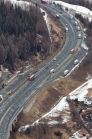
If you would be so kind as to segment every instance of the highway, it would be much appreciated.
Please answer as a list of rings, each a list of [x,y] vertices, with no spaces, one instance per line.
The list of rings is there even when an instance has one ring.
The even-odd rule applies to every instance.
[[[67,23],[68,31],[67,33],[66,31],[66,41],[61,51],[55,56],[56,60],[53,59],[50,61],[45,65],[35,74],[35,78],[32,82],[28,81],[13,95],[11,97],[7,97],[6,94],[8,89],[9,92],[9,87],[7,87],[7,89],[3,96],[4,96],[5,100],[3,104],[0,107],[0,139],[7,139],[8,129],[10,124],[14,119],[19,112],[24,106],[24,104],[26,104],[30,98],[34,96],[44,83],[50,75],[50,71],[51,69],[55,69],[55,71],[61,66],[65,63],[66,63],[61,70],[59,74],[57,74],[57,78],[59,76],[64,76],[64,74],[63,74],[65,69],[69,69],[70,72],[74,66],[73,62],[75,59],[79,59],[81,62],[81,60],[86,54],[87,52],[88,51],[83,48],[81,48],[81,50],[77,52],[72,56],[71,51],[71,49],[77,49],[81,44],[83,40],[83,32],[81,28],[81,31],[77,31],[77,29],[74,23],[75,19],[73,20],[70,19],[69,15],[65,14],[60,14],[61,12],[61,10],[59,8],[51,6],[52,5],[46,4],[46,8],[55,16],[58,12],[60,15],[60,19],[59,20],[63,25],[65,29]],[[27,74],[24,75],[19,77],[18,76],[18,81],[14,80],[13,85],[18,84],[19,80],[21,82],[24,77],[24,80],[27,76]],[[78,33],[80,33],[82,34],[82,38],[80,39],[78,39]],[[0,91],[0,94],[3,94],[4,90],[2,91]],[[81,25],[78,22],[79,26]],[[59,64],[58,66],[56,65]],[[64,13],[64,11],[62,12]],[[67,61],[69,62],[66,62]]]

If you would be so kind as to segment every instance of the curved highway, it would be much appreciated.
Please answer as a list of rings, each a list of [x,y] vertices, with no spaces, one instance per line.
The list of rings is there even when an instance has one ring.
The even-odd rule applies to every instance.
[[[50,70],[53,69],[57,70],[58,67],[61,66],[68,61],[66,65],[61,69],[61,73],[58,74],[58,76],[62,75],[63,77],[63,73],[66,68],[70,69],[73,68],[74,66],[73,62],[75,58],[81,60],[85,55],[87,51],[88,50],[83,49],[83,48],[75,54],[74,55],[73,57],[71,53],[70,54],[71,49],[76,49],[79,45],[80,47],[82,40],[83,42],[83,37],[82,28],[81,31],[77,31],[77,29],[74,23],[75,19],[71,20],[68,14],[68,17],[66,13],[64,14],[65,15],[61,14],[61,10],[50,5],[46,4],[45,6],[46,6],[54,16],[58,13],[60,14],[60,18],[59,21],[63,24],[64,28],[68,27],[68,32],[66,32],[66,41],[62,50],[55,56],[56,60],[56,61],[52,59],[52,60],[47,63],[44,67],[40,69],[38,73],[35,75],[35,79],[31,82],[27,81],[15,94],[10,97],[8,97],[4,94],[5,96],[3,97],[8,99],[6,100],[5,98],[5,101],[1,107],[0,105],[0,139],[7,139],[8,130],[11,123],[19,113],[22,108],[23,108],[24,104],[26,104],[31,97],[35,95],[38,90],[39,90],[42,85],[50,75]],[[78,33],[80,33],[82,34],[82,38],[80,39],[78,39]],[[77,26],[80,26],[80,24],[78,23],[79,25]],[[63,11],[62,11],[63,13],[65,12]],[[2,92],[2,91],[0,92],[1,94]],[[56,65],[59,64],[58,66]],[[70,68],[69,67],[70,65]]]

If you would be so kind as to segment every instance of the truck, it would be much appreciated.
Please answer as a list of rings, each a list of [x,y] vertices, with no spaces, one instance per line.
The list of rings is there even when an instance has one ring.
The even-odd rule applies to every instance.
[[[64,75],[67,75],[69,72],[69,70],[65,70],[64,73]]]
[[[74,65],[78,64],[79,62],[77,58],[74,62]]]
[[[34,74],[33,74],[29,77],[29,81],[32,81],[34,78]]]
[[[41,4],[42,3],[46,4],[48,2],[45,0],[41,0]]]
[[[50,73],[52,73],[56,70],[52,69],[51,68]]]

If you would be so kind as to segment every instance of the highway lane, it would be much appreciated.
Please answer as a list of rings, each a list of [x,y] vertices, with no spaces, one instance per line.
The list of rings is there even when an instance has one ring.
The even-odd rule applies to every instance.
[[[28,100],[26,99],[30,99],[31,91],[32,93],[34,89],[34,92],[37,92],[35,91],[37,87],[38,86],[43,82],[43,78],[45,80],[48,76],[50,74],[50,70],[52,67],[54,63],[54,67],[55,65],[55,61],[51,60],[48,64],[48,65],[50,69],[47,70],[46,68],[47,64],[43,69],[41,69],[39,74],[38,72],[36,78],[37,78],[41,77],[40,78],[39,82],[35,81],[37,82],[34,84],[35,80],[32,82],[31,83],[35,85],[31,86],[29,90],[26,91],[28,92],[25,91],[28,87],[30,84],[30,83],[29,81],[27,85],[26,86],[26,87],[21,88],[24,89],[18,92],[20,93],[16,93],[15,96],[12,96],[12,99],[7,102],[7,107],[11,106],[14,102],[14,106],[11,107],[13,108],[9,111],[7,113],[2,121],[2,125],[4,125],[3,128],[1,125],[0,130],[1,128],[0,133],[2,133],[2,129],[5,133],[6,135],[6,130],[8,129],[5,129],[5,123],[8,125],[7,120],[9,120],[9,117],[13,115],[13,111],[14,113],[19,107],[20,105],[20,108],[24,106],[22,105]],[[69,42],[67,41],[65,44],[65,47],[63,47],[64,51],[66,46],[67,52],[68,51],[67,47],[68,49],[67,45],[71,46],[71,43],[70,42],[72,41],[71,37],[72,35],[70,36],[71,33],[67,33],[67,36],[70,37]],[[19,98],[18,102],[16,103],[14,101],[15,99],[15,101]],[[61,51],[59,55],[62,55]],[[3,121],[5,121],[5,122],[4,124]],[[65,52],[62,53],[65,54]],[[43,76],[40,75],[43,74]],[[31,94],[33,95],[35,93]],[[16,108],[15,105],[15,103],[16,104]],[[2,112],[0,113],[1,115],[2,113]],[[58,56],[57,59],[58,61]],[[6,105],[5,108],[6,110]],[[44,74],[45,72],[45,76]],[[19,97],[20,95],[20,99]]]
[[[13,82],[15,83],[11,85],[7,88],[6,86],[6,91],[4,90],[2,94],[4,94],[8,91],[14,90],[12,89],[17,86],[14,85],[16,85],[22,81],[22,80],[26,79],[27,75],[26,77],[26,73],[24,76],[24,79],[23,76],[19,77],[17,77],[15,82]],[[54,8],[56,7],[52,8],[56,11],[61,13],[61,11],[57,6],[58,10],[58,11]],[[65,24],[66,23],[62,24],[65,25]],[[69,39],[65,40],[68,41],[68,40]],[[51,7],[50,4],[49,6]],[[70,21],[71,23],[71,18]],[[75,29],[74,27],[73,29]],[[69,18],[69,17],[68,16],[68,18]],[[69,26],[68,25],[68,27],[69,27]],[[71,40],[70,39],[70,41],[71,41]],[[76,41],[77,41],[77,40],[76,39]],[[76,43],[76,42],[75,41],[75,43]],[[19,79],[18,80],[18,78],[19,78]],[[17,82],[18,82],[18,83],[17,84]]]
[[[53,61],[51,61],[52,63],[50,63],[50,66],[51,66],[51,64],[53,64]],[[38,75],[39,78],[40,74]],[[41,70],[41,73],[42,73],[42,70]],[[66,46],[68,45],[66,44]],[[65,49],[65,46],[64,49]],[[68,42],[68,41],[67,41]],[[69,44],[69,43],[68,44]]]
[[[58,73],[55,73],[54,77],[50,78],[52,77],[50,75],[49,80],[45,81],[47,82],[43,84],[45,85],[42,85],[42,87],[47,86],[47,85],[52,83],[53,82],[54,82],[58,79],[62,77],[62,78],[65,77],[64,72],[65,70],[69,70],[69,73],[65,76],[68,76],[72,71],[72,69],[76,68],[74,67],[78,67],[78,66],[81,61],[85,56],[87,54],[87,50],[86,50],[83,48],[81,48],[81,51],[80,51],[75,54],[72,55],[75,55],[71,58],[72,59],[67,62],[68,64],[62,66],[64,67],[61,67],[62,65],[60,62],[59,65],[60,66],[62,70],[56,71]],[[75,60],[78,59],[79,63],[75,65],[74,64],[74,60]],[[80,72],[80,74],[81,74],[81,73]]]

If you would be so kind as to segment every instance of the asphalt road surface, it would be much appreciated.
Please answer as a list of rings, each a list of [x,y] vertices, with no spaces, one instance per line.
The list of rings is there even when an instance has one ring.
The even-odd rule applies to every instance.
[[[53,69],[57,70],[58,67],[64,65],[62,69],[61,67],[61,72],[56,76],[64,76],[64,70],[67,69],[70,71],[74,68],[73,60],[78,59],[81,61],[81,60],[86,54],[87,52],[88,51],[82,48],[72,56],[71,56],[72,54],[70,53],[71,49],[76,49],[80,46],[82,41],[83,41],[83,32],[81,28],[81,31],[77,31],[77,29],[74,23],[75,19],[71,20],[68,14],[63,11],[62,10],[63,14],[60,14],[60,18],[59,21],[63,24],[64,28],[68,27],[68,32],[66,32],[66,41],[62,50],[55,56],[56,60],[53,59],[50,61],[39,70],[35,75],[35,79],[32,81],[27,81],[15,94],[10,97],[6,97],[5,93],[3,94],[4,98],[7,98],[2,105],[1,107],[0,105],[0,139],[6,139],[7,137],[8,129],[11,123],[17,115],[18,114],[19,114],[20,109],[22,109],[26,103],[30,100],[42,86],[47,79],[50,75],[50,70]],[[47,6],[48,10],[50,10],[53,15],[56,16],[57,13],[61,13],[61,10],[58,8],[47,4],[44,6]],[[11,88],[13,87],[13,84],[17,84],[22,81],[21,80],[25,79],[27,75],[26,74],[22,77],[23,76],[19,76],[19,78],[14,81]],[[80,33],[82,34],[82,38],[80,39],[78,39],[78,33]],[[9,89],[8,86],[6,92],[10,90]],[[81,25],[78,22],[79,26]],[[0,92],[0,94],[2,93],[4,92]],[[65,66],[64,64],[65,62]],[[57,65],[58,64],[60,65]]]

